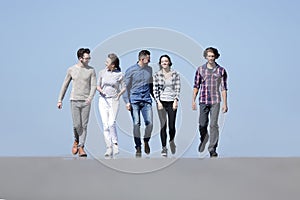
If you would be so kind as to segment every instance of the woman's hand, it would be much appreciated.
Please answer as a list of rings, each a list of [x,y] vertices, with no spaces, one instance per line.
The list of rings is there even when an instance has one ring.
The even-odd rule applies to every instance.
[[[178,101],[176,99],[173,103],[173,110],[177,110],[178,106]]]

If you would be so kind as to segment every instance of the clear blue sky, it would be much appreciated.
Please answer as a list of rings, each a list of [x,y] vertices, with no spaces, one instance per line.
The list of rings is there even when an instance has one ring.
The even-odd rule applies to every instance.
[[[227,69],[229,76],[229,111],[226,117],[224,129],[221,134],[219,150],[220,154],[225,157],[264,156],[300,156],[299,116],[300,87],[298,82],[300,71],[297,58],[300,53],[299,4],[297,0],[261,1],[195,1],[122,1],[117,3],[113,1],[53,1],[14,0],[1,2],[0,22],[1,26],[0,36],[1,74],[0,84],[1,98],[0,132],[1,136],[0,156],[62,156],[69,155],[72,142],[72,126],[68,95],[64,101],[64,109],[60,112],[56,107],[57,97],[67,69],[77,61],[75,53],[79,47],[88,47],[92,49],[111,36],[133,29],[147,27],[157,27],[169,29],[183,33],[197,42],[203,47],[214,46],[220,50],[221,56],[218,62]],[[185,155],[192,157],[197,155],[198,136]],[[159,55],[154,54],[152,58],[155,63]],[[184,134],[186,130],[182,130],[177,134]],[[99,142],[99,149],[105,151]],[[133,146],[133,142],[125,145]],[[190,129],[196,129],[197,124]],[[135,57],[132,63],[136,62]],[[181,69],[178,65],[177,70]]]

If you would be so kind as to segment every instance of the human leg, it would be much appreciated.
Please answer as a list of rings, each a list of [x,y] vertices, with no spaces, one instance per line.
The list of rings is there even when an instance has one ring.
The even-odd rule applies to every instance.
[[[200,104],[199,109],[200,114],[199,115],[199,124],[200,140],[200,144],[198,150],[199,152],[203,152],[205,148],[205,146],[207,142],[209,137],[208,134],[208,129],[207,131],[209,121],[208,114],[209,116],[210,106],[205,104]]]
[[[176,126],[175,128],[176,120],[177,108],[175,111],[173,108],[173,102],[170,102],[168,106],[167,107],[168,120],[169,132],[169,137],[170,135],[169,141],[173,141],[175,137],[176,131]]]
[[[144,150],[146,154],[149,154],[150,152],[149,140],[150,140],[153,127],[153,116],[152,105],[149,103],[143,103],[141,110],[143,117],[146,128],[145,127],[144,142]]]
[[[166,128],[167,125],[166,120],[167,120],[166,116],[166,112],[165,107],[164,108],[160,110],[158,108],[157,110],[159,118],[160,124],[160,134],[162,147],[166,147],[166,141],[167,137]]]
[[[112,146],[111,142],[111,138],[109,132],[109,127],[108,123],[109,115],[108,108],[108,104],[107,100],[103,97],[99,97],[99,102],[98,106],[100,115],[101,117],[103,128],[103,132],[104,138],[106,145],[107,148],[110,148]]]
[[[141,141],[140,136],[141,138],[140,129],[140,107],[138,103],[135,103],[131,104],[131,114],[133,122],[133,131],[135,146],[135,148],[141,147]]]
[[[116,98],[111,98],[110,100],[109,117],[108,123],[111,136],[112,140],[112,143],[118,143],[118,139],[116,125],[116,120],[119,108],[119,100],[115,99]]]
[[[219,135],[219,131],[218,120],[220,109],[220,103],[217,103],[212,105],[210,111],[210,141],[208,149],[211,154],[211,155],[216,153],[216,150],[218,145]],[[217,156],[216,154],[215,156]]]
[[[79,156],[83,157],[87,155],[86,154],[83,148],[84,148],[87,135],[87,127],[89,119],[90,110],[91,104],[84,101],[85,102],[81,102],[81,117],[82,129],[82,133],[83,134],[79,135]]]
[[[168,102],[168,106],[167,104],[166,106],[168,117],[169,134],[169,139],[170,147],[172,154],[175,154],[176,152],[176,147],[174,139],[175,139],[176,130],[175,126],[176,120],[177,108],[175,111],[173,108],[173,102]]]
[[[74,142],[72,148],[72,154],[76,155],[78,151],[79,135],[80,133],[81,135],[82,129],[81,124],[80,109],[78,101],[73,101],[73,99],[70,103],[71,107],[72,118],[73,124]]]
[[[146,128],[145,129],[144,139],[145,141],[149,141],[151,137],[151,135],[153,128],[153,118],[152,105],[149,103],[144,103],[142,107],[141,106],[141,110],[143,117]]]
[[[119,100],[118,100],[115,98],[111,98],[111,106],[109,110],[109,127],[112,143],[113,150],[113,154],[115,155],[119,153],[118,143],[118,139],[116,123],[116,119],[119,107]]]

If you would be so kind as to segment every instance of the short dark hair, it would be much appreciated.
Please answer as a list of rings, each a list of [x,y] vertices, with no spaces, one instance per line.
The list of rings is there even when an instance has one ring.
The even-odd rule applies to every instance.
[[[78,58],[83,58],[84,53],[90,54],[90,49],[86,48],[80,48],[77,52],[77,58],[80,59]]]
[[[140,60],[142,56],[143,57],[149,55],[150,57],[150,51],[146,50],[141,50],[138,55],[138,59]]]
[[[117,70],[121,71],[121,69],[119,65],[120,65],[120,61],[117,55],[113,53],[109,53],[111,54],[108,54],[108,58],[112,59],[111,60],[111,64],[113,64]]]
[[[164,56],[165,57],[169,60],[169,66],[171,67],[172,66],[172,62],[170,56],[166,54],[161,56],[160,57],[159,62],[160,70],[162,68],[161,65],[161,60]]]
[[[217,59],[221,56],[220,55],[217,49],[212,47],[207,47],[209,48],[206,48],[203,54],[204,58],[208,57],[207,56],[207,53],[210,52],[211,52],[215,55],[215,59]]]

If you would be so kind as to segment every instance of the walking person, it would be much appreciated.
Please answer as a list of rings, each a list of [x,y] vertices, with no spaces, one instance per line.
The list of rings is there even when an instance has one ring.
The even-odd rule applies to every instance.
[[[87,155],[84,150],[85,142],[87,135],[87,127],[89,118],[91,103],[93,99],[96,89],[96,74],[94,68],[88,65],[91,58],[90,55],[90,50],[87,48],[80,48],[77,52],[78,63],[71,67],[67,70],[67,74],[62,85],[59,95],[57,105],[58,109],[62,109],[62,102],[69,85],[72,80],[72,88],[70,96],[71,104],[72,117],[73,121],[74,141],[72,149],[72,153],[75,155],[78,153],[80,157],[86,157]]]
[[[120,96],[124,93],[126,89],[124,79],[123,73],[121,72],[120,63],[119,59],[116,54],[110,53],[107,57],[105,63],[106,68],[100,71],[97,84],[97,89],[100,95],[99,98],[99,110],[101,117],[103,125],[103,131],[106,147],[105,157],[109,157],[113,155],[117,155],[119,152],[118,143],[118,139],[116,125],[116,119],[119,108],[119,100]]]
[[[200,143],[198,150],[200,153],[204,151],[207,141],[209,140],[208,150],[210,154],[210,157],[218,157],[217,149],[219,137],[219,133],[218,118],[220,110],[220,106],[221,98],[223,101],[222,108],[222,112],[225,113],[228,111],[227,102],[227,71],[216,62],[220,55],[217,49],[212,47],[210,47],[204,50],[203,56],[208,61],[203,65],[198,68],[195,74],[193,94],[192,101],[192,109],[196,111],[196,97],[200,89],[199,100],[199,106],[200,110],[199,121]],[[208,129],[209,119],[210,121],[210,133],[208,136]]]
[[[169,136],[169,142],[172,155],[176,153],[176,147],[174,139],[175,139],[176,128],[175,128],[177,108],[178,108],[178,104],[180,89],[180,78],[179,73],[172,69],[171,68],[172,64],[171,59],[168,55],[162,55],[159,60],[160,70],[155,73],[153,77],[153,91],[154,95],[157,105],[157,109],[160,122],[160,134],[162,147],[161,156],[167,156],[168,150],[166,146],[167,136],[167,131],[166,133],[167,125],[168,120]]]
[[[142,114],[144,120],[145,126],[145,132],[143,137],[144,145],[144,151],[146,154],[150,154],[150,150],[149,141],[150,140],[153,127],[153,120],[152,103],[151,94],[153,97],[152,68],[148,64],[150,61],[150,52],[147,50],[143,50],[139,52],[138,58],[138,62],[134,65],[128,68],[125,73],[125,78],[126,90],[123,96],[124,101],[126,104],[126,109],[130,111],[132,117],[133,123],[133,132],[136,151],[136,157],[141,157],[141,136],[140,129],[141,121],[140,114]]]

